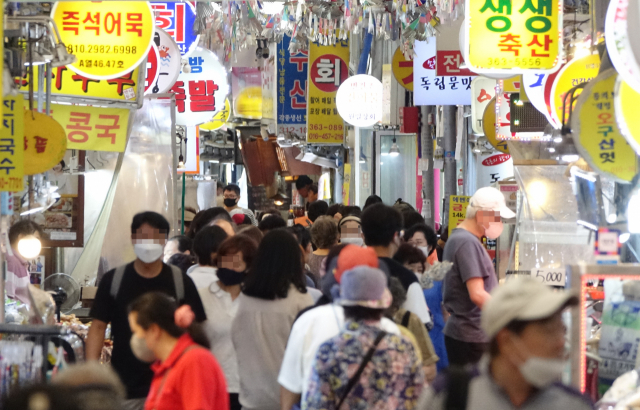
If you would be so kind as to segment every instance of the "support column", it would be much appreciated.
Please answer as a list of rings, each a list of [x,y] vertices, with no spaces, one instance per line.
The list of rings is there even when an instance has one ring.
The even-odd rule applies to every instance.
[[[423,214],[425,218],[425,223],[429,226],[435,229],[434,212],[435,208],[434,189],[434,164],[433,141],[431,136],[432,132],[431,125],[429,125],[429,117],[434,111],[433,106],[421,106],[421,135],[421,158],[428,163],[428,169],[422,171],[422,195],[424,200],[423,205]]]
[[[457,173],[455,157],[456,139],[456,106],[443,106],[443,147],[445,152],[444,165],[444,197],[445,201],[443,211],[443,218],[445,227],[449,222],[449,200],[451,195],[457,195]]]

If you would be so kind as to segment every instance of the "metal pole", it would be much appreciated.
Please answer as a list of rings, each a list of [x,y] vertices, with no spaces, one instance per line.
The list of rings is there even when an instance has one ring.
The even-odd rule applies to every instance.
[[[186,183],[186,172],[183,171],[182,176],[182,199],[181,220],[181,235],[184,235],[184,225],[185,203]]]
[[[361,195],[360,189],[361,179],[361,171],[360,156],[361,154],[360,127],[354,127],[354,150],[353,169],[353,173],[356,178],[351,178],[354,182],[355,191],[354,204],[358,206],[363,202],[360,197]]]
[[[46,64],[46,115],[51,115],[51,102],[52,82],[52,68],[53,68],[51,63],[47,63],[49,64]]]
[[[429,125],[429,117],[433,112],[433,106],[421,106],[421,146],[422,150],[421,155],[422,160],[427,162],[428,169],[422,171],[422,182],[423,214],[425,217],[425,222],[428,226],[435,227],[434,220],[435,201],[434,198],[434,160],[432,132],[431,125]]]
[[[449,201],[451,195],[457,195],[457,174],[455,157],[456,139],[456,106],[443,106],[443,123],[444,133],[443,142],[445,154],[444,163],[444,201],[445,205],[443,211],[444,226],[448,225]]]

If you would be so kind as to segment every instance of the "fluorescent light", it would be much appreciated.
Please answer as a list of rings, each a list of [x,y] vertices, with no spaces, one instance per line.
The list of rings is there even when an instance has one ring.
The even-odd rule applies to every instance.
[[[219,160],[209,160],[210,163],[219,163]]]

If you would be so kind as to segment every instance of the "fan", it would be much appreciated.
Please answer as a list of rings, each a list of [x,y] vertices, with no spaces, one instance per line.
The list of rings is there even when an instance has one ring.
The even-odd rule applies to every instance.
[[[80,287],[76,280],[75,280],[69,275],[61,273],[57,273],[46,278],[44,282],[44,290],[52,294],[53,299],[56,303],[56,311],[58,322],[60,321],[60,313],[62,312],[66,314],[72,311],[73,307],[77,304],[80,299]]]

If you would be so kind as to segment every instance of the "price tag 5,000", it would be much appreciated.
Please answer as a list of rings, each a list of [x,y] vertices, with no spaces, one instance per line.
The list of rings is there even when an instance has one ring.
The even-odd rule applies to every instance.
[[[565,286],[566,282],[566,270],[562,268],[556,269],[531,269],[531,276],[536,279],[545,284],[552,286]]]

